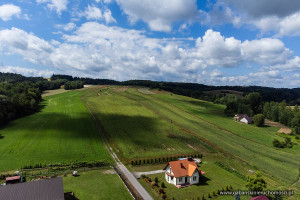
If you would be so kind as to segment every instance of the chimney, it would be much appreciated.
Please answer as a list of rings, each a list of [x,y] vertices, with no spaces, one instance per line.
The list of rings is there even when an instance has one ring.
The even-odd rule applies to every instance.
[[[184,169],[183,163],[180,163],[182,169],[183,167]]]

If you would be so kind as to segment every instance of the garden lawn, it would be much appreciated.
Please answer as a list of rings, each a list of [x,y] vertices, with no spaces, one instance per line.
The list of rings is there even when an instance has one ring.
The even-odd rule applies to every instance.
[[[64,192],[75,192],[75,197],[81,200],[103,200],[101,199],[110,200],[114,200],[118,199],[127,200],[132,200],[132,197],[121,180],[117,174],[105,174],[103,170],[92,170],[94,171],[80,172],[78,177],[74,177],[71,175],[67,175],[69,176],[63,178],[64,188]]]
[[[43,164],[54,163],[62,163],[76,160],[81,161],[103,160],[112,161],[103,144],[98,132],[86,109],[80,99],[80,96],[86,91],[71,91],[69,92],[46,97],[41,104],[41,111],[37,113],[11,122],[0,130],[0,134],[4,137],[0,141],[0,171],[16,170],[25,165],[41,163]]]

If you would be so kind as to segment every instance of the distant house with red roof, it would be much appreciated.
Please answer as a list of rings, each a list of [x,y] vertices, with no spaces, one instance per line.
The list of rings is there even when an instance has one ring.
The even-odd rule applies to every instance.
[[[261,196],[257,196],[250,199],[248,200],[269,200],[266,196],[262,195]]]
[[[168,183],[173,184],[177,187],[179,188],[192,185],[194,184],[198,184],[200,179],[201,175],[205,173],[199,169],[195,161],[191,158],[186,159],[174,161],[169,162],[164,168],[165,172],[165,178]]]

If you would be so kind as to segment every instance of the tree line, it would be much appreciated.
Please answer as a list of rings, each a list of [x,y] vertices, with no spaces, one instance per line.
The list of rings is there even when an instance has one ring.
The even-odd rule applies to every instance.
[[[263,108],[263,113],[265,117],[271,120],[276,122],[280,122],[280,123],[290,127],[293,129],[293,133],[298,134],[300,134],[300,110],[298,106],[296,105],[293,109],[287,105],[285,101],[279,103],[277,102],[265,102]]]

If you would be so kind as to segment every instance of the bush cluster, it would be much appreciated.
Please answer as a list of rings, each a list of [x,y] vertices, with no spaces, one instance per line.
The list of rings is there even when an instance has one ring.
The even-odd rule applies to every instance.
[[[163,188],[167,188],[165,186],[165,183],[163,182],[161,182],[161,188],[158,184],[158,179],[159,178],[155,177],[154,181],[150,180],[152,179],[144,175],[140,175],[142,176],[140,177],[144,179],[146,183],[150,184],[153,189],[160,195],[162,199],[166,199],[167,197],[167,196]]]
[[[278,139],[274,139],[273,142],[273,146],[279,148],[292,148],[294,144],[291,140],[291,138],[285,137],[285,141],[280,142]]]

